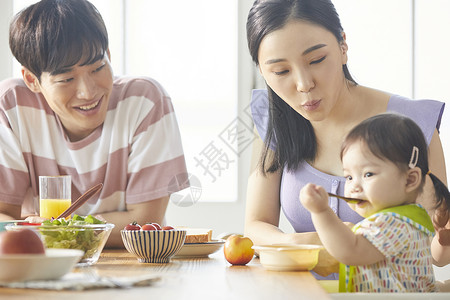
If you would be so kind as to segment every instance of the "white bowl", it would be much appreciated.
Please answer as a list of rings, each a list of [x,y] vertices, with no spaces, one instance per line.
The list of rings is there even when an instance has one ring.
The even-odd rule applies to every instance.
[[[259,252],[260,262],[267,270],[278,271],[308,271],[314,268],[318,262],[319,250],[324,249],[323,246],[315,245],[278,244],[271,245],[253,246],[252,248]]]
[[[45,254],[8,254],[0,255],[0,281],[7,282],[37,280],[50,280],[57,279],[70,272],[83,255],[85,253],[81,250],[69,249],[46,249]]]

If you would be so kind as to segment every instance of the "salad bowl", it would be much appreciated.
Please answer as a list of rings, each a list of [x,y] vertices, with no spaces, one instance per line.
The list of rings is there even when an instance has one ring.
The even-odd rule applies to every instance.
[[[58,248],[59,249],[75,249],[82,250],[84,254],[77,264],[78,266],[95,264],[97,262],[115,224],[101,222],[91,216],[84,217],[75,215],[73,218],[68,220],[62,219],[49,220],[37,225],[32,225],[24,223],[10,224],[6,225],[6,230],[17,230],[26,228],[31,229],[37,232],[44,244],[45,248],[50,249]]]

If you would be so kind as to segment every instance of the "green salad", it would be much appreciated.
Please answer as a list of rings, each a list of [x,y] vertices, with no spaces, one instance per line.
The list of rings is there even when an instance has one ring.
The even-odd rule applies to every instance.
[[[85,253],[82,259],[91,258],[97,251],[105,233],[107,233],[103,230],[96,230],[95,225],[93,228],[85,227],[80,227],[86,225],[105,224],[105,222],[97,219],[91,215],[84,217],[75,214],[72,218],[67,220],[63,218],[44,221],[40,230],[44,243],[47,248],[79,249],[85,252]]]

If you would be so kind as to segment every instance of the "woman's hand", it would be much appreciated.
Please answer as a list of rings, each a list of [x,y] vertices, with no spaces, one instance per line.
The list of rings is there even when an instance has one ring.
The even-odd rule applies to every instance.
[[[322,248],[319,253],[318,263],[313,270],[315,272],[319,275],[324,277],[330,275],[330,274],[339,272],[339,263],[334,257],[330,255],[328,251]],[[294,233],[284,234],[290,238],[282,243],[295,244],[305,244],[322,245],[322,244],[318,236],[317,232],[307,232],[303,233]]]
[[[433,224],[436,230],[436,236],[439,242],[442,246],[450,246],[450,227],[449,212],[444,202],[435,212],[433,218]]]
[[[436,230],[436,240],[443,246],[450,246],[450,219],[448,208],[445,201],[435,210],[435,190],[430,176],[426,176],[426,182],[422,194],[420,195],[419,202],[428,212],[432,216],[433,224]],[[433,175],[440,179],[444,184],[447,183],[447,177],[445,165],[445,160],[441,141],[437,129],[435,129],[434,133],[429,146],[429,152],[428,156],[429,160],[429,169]]]
[[[442,246],[450,246],[450,228],[447,228],[443,229],[437,229],[436,231],[436,235],[439,242]],[[450,225],[447,225],[447,227],[450,226]]]
[[[334,257],[329,254],[327,250],[323,249],[319,251],[319,258],[318,263],[313,269],[314,272],[321,276],[327,276],[333,273],[338,273],[339,271],[339,263]]]

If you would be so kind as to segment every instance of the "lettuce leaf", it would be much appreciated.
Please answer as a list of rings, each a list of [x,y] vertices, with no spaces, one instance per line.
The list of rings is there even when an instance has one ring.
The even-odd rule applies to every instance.
[[[83,259],[92,257],[98,250],[98,248],[103,239],[105,232],[101,230],[95,230],[91,228],[85,228],[79,227],[84,225],[101,224],[106,223],[97,219],[91,215],[85,217],[76,215],[75,215],[70,219],[59,219],[47,220],[42,223],[43,227],[40,228],[41,235],[43,236],[43,242],[47,248],[79,249],[85,252]]]

